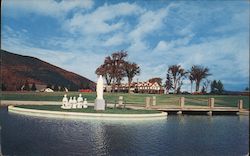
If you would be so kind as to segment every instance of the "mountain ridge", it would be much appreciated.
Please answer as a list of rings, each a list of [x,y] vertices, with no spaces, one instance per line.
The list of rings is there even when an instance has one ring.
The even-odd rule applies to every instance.
[[[69,88],[71,90],[75,90],[87,88],[94,90],[95,86],[95,82],[92,81],[83,76],[64,69],[47,62],[35,57],[16,54],[5,50],[1,49],[1,73],[0,77],[1,83],[5,85],[6,89],[10,91],[20,90],[21,86],[23,86],[25,82],[39,84],[48,85],[48,84],[61,86]]]

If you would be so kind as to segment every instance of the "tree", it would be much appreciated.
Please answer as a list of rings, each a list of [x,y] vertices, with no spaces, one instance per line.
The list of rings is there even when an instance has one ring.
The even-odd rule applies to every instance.
[[[23,90],[30,91],[30,89],[28,81],[26,79],[26,82],[25,82]]]
[[[172,81],[169,74],[167,72],[167,76],[165,84],[166,90],[166,94],[169,94],[169,90],[173,87],[172,82]]]
[[[201,91],[204,95],[206,92],[205,86],[203,86]]]
[[[111,54],[111,56],[106,57],[104,61],[104,64],[97,68],[96,73],[96,74],[101,75],[103,74],[107,82],[107,84],[112,84],[113,92],[114,90],[114,85],[117,84],[119,89],[119,86],[122,80],[126,75],[124,67],[126,63],[125,59],[127,56],[127,52],[126,52],[122,50],[121,51],[115,52]]]
[[[205,67],[198,65],[193,65],[191,69],[190,74],[194,81],[196,85],[196,92],[198,92],[200,88],[200,83],[202,80],[212,74],[209,74],[209,69]]]
[[[54,91],[59,91],[59,88],[57,84],[55,84],[53,88]]]
[[[192,72],[189,72],[189,81],[190,79],[191,85],[191,95],[193,91],[193,84],[194,80],[193,75],[190,74]]]
[[[32,83],[31,91],[32,89],[32,91],[36,91],[37,89],[35,83]]]
[[[218,92],[220,94],[222,94],[224,90],[224,86],[220,80],[219,80],[217,84]]]
[[[104,64],[106,63],[103,64],[97,68],[95,72],[97,75],[101,75],[105,78],[107,86],[108,85],[110,85],[112,81],[111,73],[109,64]]]
[[[148,80],[150,83],[154,83],[157,82],[161,87],[162,85],[162,78],[156,77],[154,78],[152,78]]]
[[[245,91],[249,91],[249,87],[247,87],[246,86]]]
[[[171,81],[172,81],[171,83],[173,84],[172,87],[174,91],[174,93],[178,93],[177,92],[178,87],[179,89],[180,90],[183,83],[182,82],[185,77],[187,73],[180,65],[172,65],[170,66],[169,67],[167,73],[169,76]]]
[[[61,86],[60,87],[60,91],[65,91],[65,87],[63,85]]]
[[[207,93],[208,92],[208,88],[211,82],[211,81],[207,79],[203,82],[204,92]]]
[[[124,66],[125,68],[125,73],[128,79],[128,88],[129,86],[128,91],[130,94],[130,89],[131,83],[133,79],[135,76],[140,74],[140,67],[135,63],[126,62],[124,65],[126,66]]]
[[[211,93],[214,94],[222,94],[224,90],[224,86],[220,80],[217,82],[215,79],[211,84]]]

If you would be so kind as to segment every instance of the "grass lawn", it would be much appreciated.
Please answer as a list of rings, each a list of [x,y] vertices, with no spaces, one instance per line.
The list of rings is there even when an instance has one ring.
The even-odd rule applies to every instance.
[[[144,105],[145,105],[145,98],[148,97],[156,96],[156,104],[159,105],[178,105],[179,98],[183,96],[184,98],[185,96],[185,105],[207,106],[207,103],[208,99],[212,97],[215,98],[215,106],[220,106],[237,107],[237,104],[238,100],[242,99],[244,104],[244,108],[250,109],[249,108],[249,96],[245,96],[219,95],[181,95],[147,94],[138,94],[116,93],[104,93],[104,99],[109,103],[114,103],[118,100],[119,96],[123,96],[124,100],[127,104]],[[3,100],[10,100],[33,101],[61,101],[65,93],[61,92],[46,93],[44,92],[2,92],[0,99]],[[86,97],[88,101],[89,102],[93,103],[96,97],[96,93],[81,93],[85,99]],[[69,92],[67,93],[68,97],[73,96],[78,96],[80,92]]]
[[[60,105],[23,105],[21,106],[17,106],[15,107],[24,108],[33,109],[44,110],[57,111],[70,112],[74,112],[91,113],[101,113],[118,114],[145,114],[160,113],[160,111],[152,110],[136,110],[130,109],[124,108],[126,109],[116,108],[117,109],[111,108],[106,108],[106,110],[104,111],[96,111],[95,112],[94,107],[89,107],[86,109],[62,109]]]

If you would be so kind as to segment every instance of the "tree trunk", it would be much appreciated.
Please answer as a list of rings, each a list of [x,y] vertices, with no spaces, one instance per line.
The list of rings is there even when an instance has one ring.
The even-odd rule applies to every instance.
[[[199,88],[200,82],[198,80],[196,83],[196,92],[199,92]]]
[[[192,92],[193,88],[193,81],[191,81],[191,95],[193,91]]]
[[[130,88],[131,82],[132,81],[128,81],[128,93],[131,93],[130,89],[131,87]]]

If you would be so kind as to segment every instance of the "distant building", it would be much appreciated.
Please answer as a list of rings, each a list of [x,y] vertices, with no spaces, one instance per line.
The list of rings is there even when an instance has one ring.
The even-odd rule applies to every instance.
[[[138,93],[142,93],[157,94],[163,94],[164,92],[164,88],[156,82],[152,83],[151,83],[147,81],[148,82],[137,82],[139,83],[135,82],[131,83],[130,88],[130,92]],[[128,92],[129,88],[129,87],[128,83],[124,83],[118,86],[119,85],[116,85],[114,87],[114,91],[117,92]],[[108,92],[110,90],[111,90],[110,86],[105,86],[105,88],[104,90]]]

